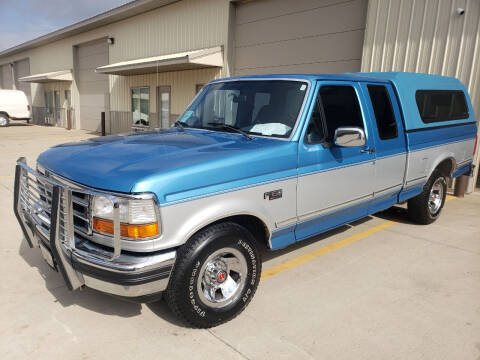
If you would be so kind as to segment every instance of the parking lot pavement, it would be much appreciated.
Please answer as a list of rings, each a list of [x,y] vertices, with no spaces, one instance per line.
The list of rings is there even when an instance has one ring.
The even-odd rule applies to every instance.
[[[92,290],[68,292],[59,274],[50,270],[37,249],[28,249],[12,211],[14,164],[18,156],[26,156],[32,166],[38,154],[49,146],[93,136],[85,132],[34,126],[16,126],[0,130],[0,275],[0,352],[2,359],[92,359],[96,358],[139,359],[204,359],[436,359],[480,359],[480,193],[448,201],[440,219],[432,225],[420,226],[407,222],[404,208],[397,207],[280,251],[264,254],[264,273],[257,294],[247,309],[235,320],[210,330],[196,330],[185,328],[172,316],[163,302],[141,305],[122,301]]]

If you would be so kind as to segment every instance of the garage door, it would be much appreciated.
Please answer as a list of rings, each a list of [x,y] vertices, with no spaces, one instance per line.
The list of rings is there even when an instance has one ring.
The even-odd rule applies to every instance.
[[[18,79],[30,75],[30,64],[29,59],[25,59],[20,61],[15,62],[16,84],[16,89],[24,91],[31,104],[31,84],[28,82],[22,82],[18,81]]]
[[[236,11],[235,34],[235,75],[270,73],[334,73],[360,70],[363,40],[366,20],[367,0],[342,1],[338,0],[258,0],[238,4]]]
[[[77,53],[77,79],[80,101],[80,127],[85,130],[100,131],[101,127],[101,112],[106,111],[106,106],[108,103],[108,76],[95,73],[95,68],[105,65],[109,63],[108,46],[106,39],[101,40],[78,46]]]
[[[6,64],[0,67],[1,71],[2,88],[5,89],[13,89],[13,81],[12,72],[11,68],[9,64]]]

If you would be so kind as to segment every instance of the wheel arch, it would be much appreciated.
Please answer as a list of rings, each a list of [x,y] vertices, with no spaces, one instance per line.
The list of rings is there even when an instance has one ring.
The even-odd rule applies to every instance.
[[[218,220],[206,226],[207,227],[217,223],[229,222],[233,222],[238,224],[244,227],[249,230],[258,242],[268,248],[270,247],[269,242],[271,233],[268,227],[264,221],[258,217],[250,214],[240,214],[226,217]]]
[[[188,234],[185,241],[186,241],[199,232],[213,225],[226,222],[233,222],[244,227],[252,233],[258,243],[268,248],[270,247],[269,242],[271,235],[271,231],[267,223],[267,221],[257,214],[253,214],[249,212],[239,212],[226,215],[213,219],[211,219],[200,224]]]
[[[430,177],[432,175],[433,171],[438,170],[447,178],[451,178],[455,169],[456,165],[456,161],[453,155],[454,154],[448,154],[450,155],[440,157],[434,164],[434,165],[430,171],[429,174]]]

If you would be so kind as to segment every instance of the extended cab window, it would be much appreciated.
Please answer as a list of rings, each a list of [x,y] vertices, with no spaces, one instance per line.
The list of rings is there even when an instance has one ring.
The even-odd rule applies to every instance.
[[[464,93],[459,90],[418,90],[416,93],[416,101],[421,118],[424,123],[429,123],[447,121],[452,120],[465,119],[469,118],[469,114]]]
[[[322,86],[319,93],[321,98],[326,124],[326,140],[329,142],[333,142],[335,130],[340,127],[357,127],[363,129],[364,127],[360,108],[356,92],[352,86],[338,85],[328,85],[326,86]]]
[[[381,85],[369,85],[367,86],[371,101],[375,116],[380,139],[384,140],[396,138],[398,135],[398,131],[394,114],[390,98],[386,87]]]

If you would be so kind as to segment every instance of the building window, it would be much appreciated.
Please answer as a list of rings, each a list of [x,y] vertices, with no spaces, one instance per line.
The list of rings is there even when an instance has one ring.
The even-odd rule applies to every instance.
[[[321,86],[320,95],[324,111],[327,130],[326,138],[328,142],[333,142],[335,130],[340,127],[357,127],[363,129],[364,127],[363,120],[356,92],[352,86],[338,85]]]
[[[150,106],[149,101],[149,87],[140,87],[138,88],[132,88],[131,92],[132,96],[132,105],[133,125],[140,126],[149,126],[149,110]]]
[[[374,112],[380,139],[384,140],[393,139],[398,136],[398,130],[390,98],[386,87],[381,85],[369,85],[367,86],[371,101]]]
[[[71,108],[71,91],[69,90],[65,90],[64,94],[67,108]]]
[[[416,93],[416,101],[421,118],[424,123],[429,123],[447,121],[452,120],[465,119],[469,118],[469,113],[464,93],[459,90],[418,90]]]
[[[158,116],[159,124],[161,128],[167,128],[171,126],[170,119],[170,110],[171,90],[171,86],[157,86],[157,112]]]
[[[54,95],[53,91],[46,91],[45,94],[45,104],[46,112],[47,116],[53,116],[55,107],[54,100]]]

